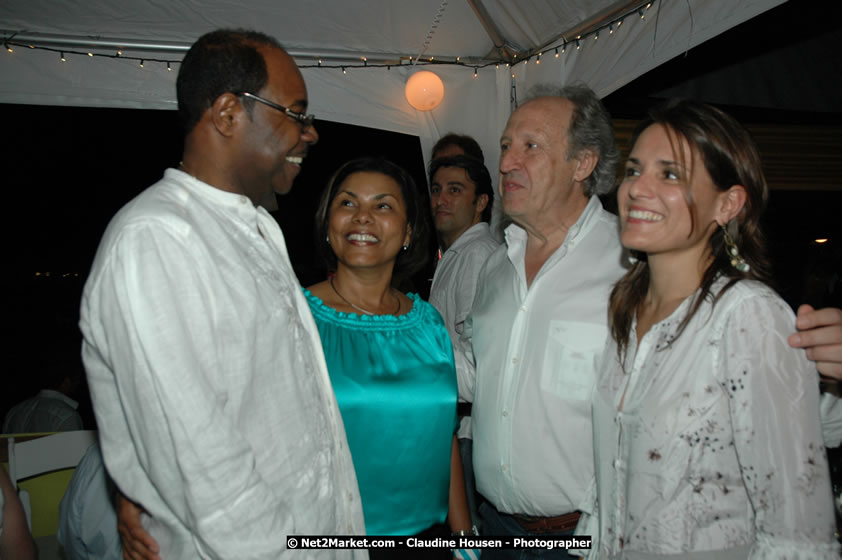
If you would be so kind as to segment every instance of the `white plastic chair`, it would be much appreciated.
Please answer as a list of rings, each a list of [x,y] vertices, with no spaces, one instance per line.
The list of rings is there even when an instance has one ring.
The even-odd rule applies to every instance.
[[[28,524],[32,531],[32,507],[30,497],[27,491],[19,487],[19,482],[34,477],[66,469],[75,468],[89,446],[97,441],[97,431],[73,431],[40,436],[29,434],[3,435],[7,439],[9,474],[12,482],[17,489],[25,510]]]

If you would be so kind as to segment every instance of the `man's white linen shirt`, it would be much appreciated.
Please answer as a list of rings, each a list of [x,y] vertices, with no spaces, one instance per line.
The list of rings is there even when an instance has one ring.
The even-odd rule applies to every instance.
[[[473,402],[474,381],[475,377],[473,363],[467,363],[463,358],[471,349],[465,349],[463,340],[464,324],[472,308],[479,273],[486,260],[499,246],[490,231],[488,223],[479,222],[468,229],[447,249],[436,267],[430,293],[429,302],[436,308],[443,318],[452,342],[457,365],[457,377],[460,402]],[[463,417],[457,434],[459,438],[471,438],[470,417]]]
[[[514,224],[506,228],[506,246],[498,249],[488,260],[479,279],[473,310],[466,329],[472,338],[477,375],[473,408],[474,468],[478,491],[502,512],[542,516],[555,516],[578,510],[594,471],[592,450],[591,391],[596,375],[595,363],[604,348],[608,333],[607,312],[610,290],[624,272],[623,260],[616,217],[604,210],[597,197],[592,197],[583,213],[568,232],[564,242],[543,265],[528,288],[525,270],[526,231]]]
[[[281,229],[269,214],[246,197],[217,189],[170,168],[163,179],[138,196],[117,214],[104,234],[83,294],[80,325],[84,336],[83,353],[107,469],[121,491],[148,511],[143,524],[161,546],[161,556],[170,560],[197,558],[275,559],[284,556],[287,534],[363,534],[364,528],[360,499],[344,429],[326,369],[318,332],[290,265]],[[365,551],[309,551],[308,558],[367,558]]]

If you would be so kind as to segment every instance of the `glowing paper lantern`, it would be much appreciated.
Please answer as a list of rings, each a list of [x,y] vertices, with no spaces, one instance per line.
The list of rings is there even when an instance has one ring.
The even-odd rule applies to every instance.
[[[444,87],[440,78],[432,72],[428,71],[419,71],[412,75],[408,80],[405,87],[405,95],[407,100],[411,106],[420,111],[430,111],[437,107],[443,99],[444,91]]]

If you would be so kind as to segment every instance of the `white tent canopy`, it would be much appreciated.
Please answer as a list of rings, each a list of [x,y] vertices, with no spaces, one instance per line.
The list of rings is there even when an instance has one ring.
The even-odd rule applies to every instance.
[[[487,155],[489,169],[496,169],[497,141],[514,102],[534,84],[586,82],[602,97],[669,59],[784,1],[778,0],[659,0],[651,2],[604,0],[312,0],[287,1],[271,0],[126,0],[6,0],[0,4],[0,31],[12,52],[0,53],[0,103],[175,109],[175,75],[186,48],[201,34],[219,27],[256,29],[277,37],[297,60],[308,85],[311,111],[321,119],[418,135],[426,159],[436,139],[450,130],[476,137]],[[445,83],[445,97],[440,106],[429,112],[415,111],[403,98],[406,78],[421,68],[435,71]],[[123,57],[114,56],[119,46]]]

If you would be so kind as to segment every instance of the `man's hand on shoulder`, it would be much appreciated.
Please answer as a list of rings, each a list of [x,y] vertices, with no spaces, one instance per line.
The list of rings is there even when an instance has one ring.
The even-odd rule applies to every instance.
[[[788,341],[791,346],[797,348],[805,348],[808,359],[816,362],[817,369],[823,375],[842,380],[842,309],[834,308],[824,308],[816,311],[810,305],[801,305],[798,309],[796,321],[798,332],[790,336]]]

